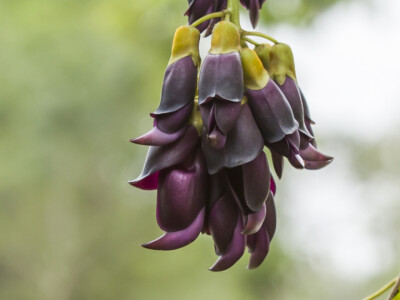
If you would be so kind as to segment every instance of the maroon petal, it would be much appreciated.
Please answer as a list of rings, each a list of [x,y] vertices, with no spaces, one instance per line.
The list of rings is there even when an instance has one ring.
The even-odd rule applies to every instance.
[[[296,168],[303,169],[305,165],[304,161],[300,155],[299,149],[300,139],[298,131],[294,133],[285,137],[285,138],[278,142],[270,144],[268,144],[268,147],[275,152],[288,158],[289,162]]]
[[[199,139],[197,131],[193,126],[188,126],[184,134],[180,139],[173,143],[169,144],[165,146],[152,146],[149,148],[142,172],[137,178],[129,182],[132,185],[140,188],[144,185],[143,181],[149,176],[163,169],[173,166],[182,162],[194,149],[198,143]]]
[[[254,241],[252,247],[250,259],[248,267],[248,269],[253,269],[258,267],[263,262],[267,255],[269,251],[269,247],[270,241],[268,234],[268,233],[265,227],[262,227],[254,236]]]
[[[213,0],[194,0],[190,1],[188,10],[186,11],[185,15],[189,16],[189,24],[191,24],[200,18],[212,12],[213,12]],[[210,21],[207,21],[196,27],[201,33],[204,29],[206,29]]]
[[[228,247],[231,243],[234,231],[236,227],[237,221],[239,216],[237,207],[234,201],[228,194],[224,194],[211,208],[209,216],[209,228],[215,244],[217,254],[223,254],[227,252]]]
[[[274,201],[274,197],[272,193],[270,193],[266,202],[266,206],[267,214],[265,220],[264,225],[267,230],[270,241],[271,241],[275,233],[276,229],[277,219],[275,205]]]
[[[311,138],[314,137],[309,133],[305,124],[304,117],[305,112],[303,107],[303,103],[301,95],[296,83],[292,78],[287,76],[282,86],[279,86],[289,103],[292,109],[294,117],[299,124],[299,131]]]
[[[243,254],[245,250],[246,240],[246,236],[241,234],[242,229],[243,231],[243,225],[240,216],[237,221],[236,227],[234,232],[232,241],[227,251],[223,254],[219,258],[213,266],[208,270],[215,271],[222,271],[227,269],[234,265],[240,258]]]
[[[267,198],[269,192],[270,186],[270,173],[268,164],[266,156],[264,152],[261,152],[256,159],[242,166],[243,178],[243,183],[244,197],[246,204],[251,211],[255,212],[259,211]]]
[[[283,178],[282,177],[284,164],[283,157],[283,156],[272,150],[271,149],[271,154],[274,168],[275,172],[279,179]]]
[[[170,144],[174,142],[180,138],[184,133],[185,132],[185,128],[180,129],[176,132],[170,134],[164,132],[160,130],[156,127],[152,127],[154,128],[147,133],[135,139],[131,139],[130,142],[137,144],[145,145],[158,146],[162,146]]]
[[[328,165],[333,161],[333,157],[328,156],[323,154],[316,149],[310,142],[307,147],[304,149],[300,149],[300,154],[303,159],[305,163],[305,168],[311,170],[321,169],[322,168]]]
[[[205,211],[204,207],[199,213],[193,222],[186,228],[180,231],[172,232],[167,232],[159,238],[151,242],[141,245],[145,248],[156,250],[174,250],[185,246],[193,242],[197,237],[200,233],[203,225]]]
[[[209,101],[214,98],[220,98],[218,99],[234,102],[241,102],[244,92],[243,73],[240,56],[239,52],[231,52],[233,53],[221,54],[208,54],[202,63],[199,78],[199,105]]]
[[[179,231],[187,227],[194,219],[201,209],[205,206],[208,193],[208,177],[205,162],[203,157],[201,151],[197,151],[193,164],[183,168],[169,168],[160,172],[157,197],[157,220],[160,228],[168,232]]]
[[[264,203],[263,205],[259,211],[255,213],[252,213],[247,216],[247,222],[246,222],[244,230],[243,229],[242,234],[245,234],[250,235],[255,233],[259,231],[259,230],[263,224],[266,216],[266,207]]]
[[[234,128],[238,118],[239,118],[241,110],[241,102],[220,101],[216,100],[215,103],[215,120],[218,126],[222,132],[226,135]]]
[[[143,190],[154,190],[158,188],[158,184],[159,172],[155,172],[157,173],[152,174],[133,184],[130,182],[132,185]]]
[[[215,174],[224,167],[231,168],[247,163],[255,159],[262,150],[263,146],[263,140],[247,104],[242,106],[241,113],[237,121],[234,129],[228,134],[224,149],[216,150],[212,148],[208,141],[206,132],[203,129],[202,140],[203,150],[206,158],[209,174]]]
[[[161,102],[158,108],[153,114],[156,115],[174,112],[194,101],[197,82],[197,72],[198,68],[195,66],[191,56],[187,56],[168,66],[164,77],[164,81],[162,89]]]
[[[276,193],[276,184],[274,179],[271,174],[270,179],[270,190],[273,195],[277,194]],[[268,202],[268,197],[267,200]]]
[[[187,123],[192,112],[194,104],[193,101],[181,108],[174,112],[163,114],[155,115],[151,114],[156,118],[156,126],[162,131],[168,133],[173,133],[183,128]]]
[[[298,128],[298,123],[294,118],[291,108],[287,100],[276,84],[270,79],[266,86],[260,90],[253,90],[247,89],[246,93],[249,99],[249,104],[251,109],[266,144],[267,143],[274,143],[280,141],[287,135],[294,133]]]

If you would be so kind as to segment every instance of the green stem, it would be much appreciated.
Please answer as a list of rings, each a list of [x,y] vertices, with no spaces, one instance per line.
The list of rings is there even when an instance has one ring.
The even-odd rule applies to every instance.
[[[243,35],[246,36],[256,36],[264,38],[276,44],[278,43],[278,41],[272,37],[266,34],[260,32],[250,31],[252,32],[247,31],[243,31]]]
[[[363,299],[364,300],[371,300],[375,299],[383,294],[393,286],[397,282],[398,278],[398,276],[388,283],[378,291],[371,295]]]
[[[206,15],[202,17],[196,21],[191,24],[192,27],[196,27],[204,22],[205,22],[211,19],[217,18],[221,18],[225,16],[225,14],[230,13],[227,11],[220,11],[222,12],[217,12]]]
[[[240,28],[240,24],[239,7],[239,0],[228,0],[227,5],[227,9],[230,13],[230,21]]]
[[[260,45],[259,43],[249,38],[245,37],[241,37],[241,40],[243,40],[252,44],[256,46]]]

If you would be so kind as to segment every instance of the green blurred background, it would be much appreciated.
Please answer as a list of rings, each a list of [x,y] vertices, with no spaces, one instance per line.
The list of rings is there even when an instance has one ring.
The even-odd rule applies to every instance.
[[[327,269],[322,272],[313,268],[314,258],[298,256],[277,236],[273,242],[269,257],[259,269],[252,271],[245,270],[248,259],[248,253],[229,271],[216,274],[206,270],[216,260],[211,239],[203,235],[189,247],[171,252],[155,252],[143,249],[139,245],[160,235],[155,219],[155,193],[133,189],[126,183],[140,172],[147,148],[129,144],[128,139],[140,135],[151,127],[149,115],[157,106],[175,27],[187,22],[183,15],[188,3],[184,0],[113,0],[48,1],[44,0],[0,0],[0,295],[0,299],[208,299],[355,299],[366,295],[396,274],[392,268],[368,278],[350,283],[339,275]],[[294,1],[288,1],[271,1],[271,9],[264,9],[262,16],[267,25],[276,21],[308,27],[319,13],[333,5],[337,1],[297,0],[295,11],[290,4]],[[352,170],[357,174],[365,174],[386,167],[374,159],[381,149],[381,141],[373,141],[368,144],[340,136],[325,136],[322,140],[335,139],[324,144],[326,150],[338,144],[347,144],[347,155],[356,159]],[[288,218],[281,205],[279,227]],[[289,186],[282,185],[278,201],[282,201]],[[399,170],[397,166],[390,176],[399,180]],[[386,149],[391,155],[400,148],[397,142],[397,148]],[[385,232],[395,237],[397,231]],[[373,165],[362,163],[372,159]],[[358,183],[367,180],[360,176]]]

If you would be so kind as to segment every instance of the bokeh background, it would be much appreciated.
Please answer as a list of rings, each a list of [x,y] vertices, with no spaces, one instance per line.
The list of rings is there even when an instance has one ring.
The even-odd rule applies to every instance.
[[[190,246],[171,252],[153,252],[138,245],[161,235],[155,220],[155,193],[133,189],[126,182],[139,174],[147,148],[129,144],[128,139],[137,136],[151,128],[152,122],[149,115],[158,105],[163,77],[175,28],[187,21],[183,16],[188,2],[181,0],[75,0],[0,0],[0,299],[100,299],[349,299],[360,299],[376,290],[400,272],[400,120],[400,58],[400,2],[396,0],[268,0],[263,9],[260,29],[291,45],[295,55],[299,81],[307,96],[313,117],[317,123],[315,129],[321,150],[336,157],[334,163],[320,172],[291,170],[287,163],[283,180],[279,181],[277,194],[278,228],[268,259],[255,271],[246,270],[248,253],[229,271],[215,274],[206,270],[216,260],[211,239],[202,235]],[[247,25],[247,12],[243,10],[243,24]],[[202,51],[206,52],[207,40]]]

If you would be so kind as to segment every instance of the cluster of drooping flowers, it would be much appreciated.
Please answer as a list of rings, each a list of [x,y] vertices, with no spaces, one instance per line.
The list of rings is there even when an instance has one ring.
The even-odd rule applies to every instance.
[[[276,227],[276,214],[274,200],[276,188],[263,147],[269,148],[276,175],[281,179],[284,156],[295,168],[318,169],[330,163],[332,158],[321,154],[317,149],[311,126],[311,120],[306,101],[297,84],[292,51],[288,45],[276,42],[273,46],[268,44],[258,44],[246,37],[252,33],[243,31],[238,24],[232,21],[239,0],[212,1],[192,0],[188,12],[190,25],[179,27],[175,33],[170,60],[165,73],[160,105],[151,115],[154,119],[154,127],[146,134],[131,142],[150,146],[141,174],[129,184],[147,190],[157,189],[157,204],[156,213],[158,225],[166,233],[159,238],[142,246],[146,248],[160,250],[173,250],[187,245],[195,240],[200,233],[211,234],[219,260],[211,267],[211,271],[222,271],[232,266],[243,254],[247,246],[250,253],[249,269],[260,265],[267,255]],[[199,53],[200,32],[212,26],[211,48],[202,63]],[[249,9],[253,25],[257,23],[259,9],[263,1],[240,1]],[[250,49],[247,43],[256,43],[255,49]]]

